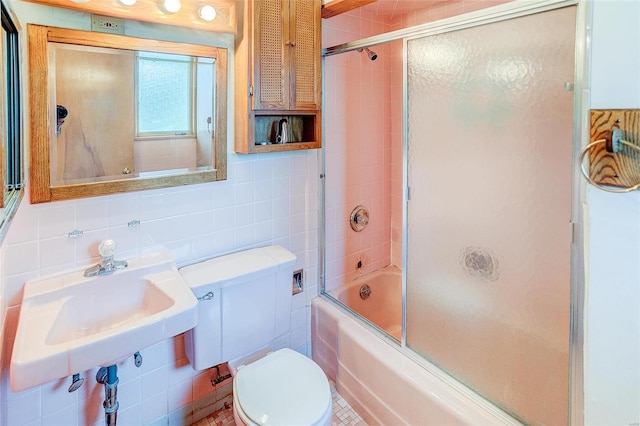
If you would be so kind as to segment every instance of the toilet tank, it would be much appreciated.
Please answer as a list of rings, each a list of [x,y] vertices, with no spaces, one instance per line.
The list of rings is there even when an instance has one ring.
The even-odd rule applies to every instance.
[[[202,370],[249,353],[268,344],[275,339],[289,332],[290,328],[293,267],[297,256],[280,246],[270,246],[243,251],[215,258],[181,268],[180,272],[199,301],[197,309],[198,325],[185,334],[185,347],[186,353],[194,369]],[[207,298],[210,292],[214,298]]]

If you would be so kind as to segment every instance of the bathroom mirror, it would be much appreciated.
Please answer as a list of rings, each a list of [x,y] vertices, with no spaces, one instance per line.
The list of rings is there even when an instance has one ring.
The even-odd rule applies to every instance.
[[[35,25],[28,25],[31,167],[31,202],[36,203],[190,184],[226,179],[227,113],[227,50],[223,48],[171,42]]]

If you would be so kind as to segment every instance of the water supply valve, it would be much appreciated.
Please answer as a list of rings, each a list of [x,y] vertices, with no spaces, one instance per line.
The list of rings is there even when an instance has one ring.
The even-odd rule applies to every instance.
[[[69,386],[68,391],[70,393],[75,391],[79,389],[82,385],[84,381],[84,378],[81,378],[79,373],[77,373],[73,375],[72,380],[72,384]]]
[[[139,368],[140,367],[141,367],[143,359],[139,351],[135,353],[134,352],[133,358],[134,356],[134,365]]]

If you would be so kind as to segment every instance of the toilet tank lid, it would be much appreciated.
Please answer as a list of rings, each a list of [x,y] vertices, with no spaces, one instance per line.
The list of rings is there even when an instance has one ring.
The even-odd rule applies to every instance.
[[[192,289],[207,285],[217,284],[221,287],[232,284],[234,279],[242,276],[249,278],[255,274],[264,273],[270,269],[275,270],[292,266],[296,259],[295,255],[283,247],[278,245],[264,247],[247,250],[206,260],[198,263],[180,268],[180,272],[187,283]]]

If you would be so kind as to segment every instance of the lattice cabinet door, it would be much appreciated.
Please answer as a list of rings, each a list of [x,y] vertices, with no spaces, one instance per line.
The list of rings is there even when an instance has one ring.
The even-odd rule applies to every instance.
[[[288,0],[260,0],[254,2],[254,34],[255,42],[254,59],[255,63],[254,70],[254,84],[253,109],[288,109],[290,96],[289,89],[289,66],[288,47],[284,44],[289,42],[289,11]]]
[[[320,0],[260,0],[254,2],[255,47],[254,54],[254,94],[252,106],[254,110],[319,110],[320,84],[321,73],[320,66]]]
[[[320,54],[321,50],[320,30],[321,20],[321,6],[319,0],[291,0],[290,9],[290,20],[291,26],[290,30],[295,44],[288,50],[292,51],[290,68],[292,72],[290,84],[291,88],[291,109],[307,109],[314,110],[320,108],[321,58]]]

